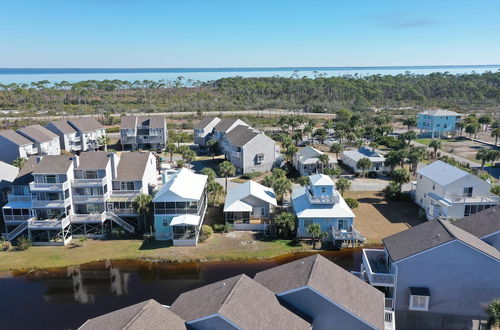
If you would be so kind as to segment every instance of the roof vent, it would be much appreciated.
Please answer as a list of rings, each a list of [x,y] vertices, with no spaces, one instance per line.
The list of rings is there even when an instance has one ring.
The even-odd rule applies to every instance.
[[[37,156],[36,158],[36,162],[37,164],[40,163],[40,162],[43,158],[43,156]]]

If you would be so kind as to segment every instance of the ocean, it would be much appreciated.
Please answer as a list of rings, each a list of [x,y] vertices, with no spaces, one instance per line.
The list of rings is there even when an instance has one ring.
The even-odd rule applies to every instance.
[[[366,67],[284,67],[262,68],[0,68],[0,83],[4,84],[17,83],[29,83],[43,80],[47,80],[53,83],[63,81],[75,82],[87,80],[112,80],[117,79],[131,81],[141,80],[166,81],[173,81],[182,76],[186,84],[196,81],[204,82],[222,78],[238,76],[245,77],[270,77],[274,76],[287,77],[316,77],[320,75],[328,77],[350,75],[358,75],[362,76],[379,74],[384,75],[395,75],[407,72],[418,74],[429,74],[435,72],[448,72],[452,74],[475,73],[482,73],[488,71],[494,72],[500,70],[500,65],[463,65],[461,66],[400,66]]]

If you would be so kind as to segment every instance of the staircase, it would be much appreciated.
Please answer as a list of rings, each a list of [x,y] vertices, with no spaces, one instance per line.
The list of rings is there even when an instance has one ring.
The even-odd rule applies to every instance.
[[[23,231],[27,229],[28,225],[28,221],[26,221],[17,226],[15,229],[8,233],[5,233],[3,234],[5,239],[9,241],[11,241],[21,234]]]
[[[116,215],[116,214],[110,211],[106,211],[106,217],[122,227],[126,230],[131,233],[135,232],[135,228],[124,220]]]

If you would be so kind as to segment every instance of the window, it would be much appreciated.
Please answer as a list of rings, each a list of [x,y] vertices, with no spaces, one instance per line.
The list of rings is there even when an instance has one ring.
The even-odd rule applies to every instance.
[[[120,185],[120,190],[134,190],[134,182],[121,182]]]
[[[435,185],[434,183],[432,189],[435,190]]]
[[[447,128],[447,124],[444,124],[444,128]]]
[[[84,178],[87,179],[97,179],[98,177],[97,171],[85,171],[84,174]]]
[[[258,154],[256,157],[256,163],[260,164],[261,163],[263,162],[264,158],[264,154]]]
[[[321,194],[325,194],[326,192],[326,187],[321,187]]]
[[[307,228],[312,224],[313,224],[313,220],[311,219],[305,219],[303,220],[304,224],[304,227]]]
[[[473,189],[473,187],[464,187],[463,192],[463,197],[472,197]]]
[[[428,311],[430,295],[430,292],[428,288],[420,287],[410,287],[409,292],[410,290],[410,297],[409,308],[410,310],[423,311]]]
[[[167,219],[163,219],[162,223],[163,225],[163,227],[168,227],[169,225],[169,220]]]
[[[57,175],[46,175],[45,178],[45,182],[48,183],[57,183],[56,176]]]

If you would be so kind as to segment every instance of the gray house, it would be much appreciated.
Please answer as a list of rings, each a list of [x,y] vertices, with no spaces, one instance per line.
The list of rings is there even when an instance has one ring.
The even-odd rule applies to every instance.
[[[275,141],[264,134],[248,126],[239,125],[224,136],[222,146],[227,159],[235,166],[238,174],[248,173],[256,171],[263,172],[270,171],[277,162],[279,153],[279,149]]]
[[[223,141],[224,136],[238,126],[249,126],[248,124],[243,121],[239,119],[227,118],[223,118],[214,126],[212,138],[222,143]],[[223,147],[222,145],[221,143],[221,147]]]
[[[200,146],[206,146],[206,142],[211,138],[214,128],[221,120],[220,118],[216,117],[204,117],[195,125],[194,130],[194,143]]]
[[[2,151],[0,154],[0,160],[9,164],[12,164],[13,161],[18,158],[28,158],[29,156],[38,154],[39,151],[34,142],[31,141],[14,131],[10,130],[5,130],[0,132],[0,148]]]
[[[485,242],[499,250],[500,250],[500,206],[495,206],[456,221],[453,224],[458,227],[481,239]]]
[[[60,120],[58,121],[53,121],[48,123],[45,127],[47,129],[59,136],[60,146],[61,150],[65,150],[69,152],[74,152],[82,150],[81,137],[75,129],[65,120]]]
[[[125,116],[121,118],[120,131],[121,143],[124,150],[135,150],[139,148],[144,149],[160,150],[165,148],[168,136],[166,120],[164,116]]]
[[[477,237],[444,220],[432,220],[407,230],[383,239],[384,249],[364,249],[360,277],[386,293],[385,308],[395,310],[398,327],[409,329],[417,328],[424,329],[441,329],[453,323],[457,328],[470,328],[475,319],[486,319],[485,306],[500,294],[500,252]]]
[[[320,255],[315,255],[257,273],[254,279],[275,293],[282,304],[305,315],[311,321],[313,329],[393,329],[392,312],[384,312],[384,294]]]
[[[33,125],[18,129],[17,132],[18,133],[34,143],[34,145],[38,150],[38,154],[43,155],[60,155],[60,147],[59,136],[45,128],[39,125]]]
[[[274,329],[279,330],[310,329],[310,324],[281,305],[273,293],[268,289],[245,275],[239,275],[183,293],[175,301],[171,306],[171,310],[185,320],[190,329],[228,329]]]

